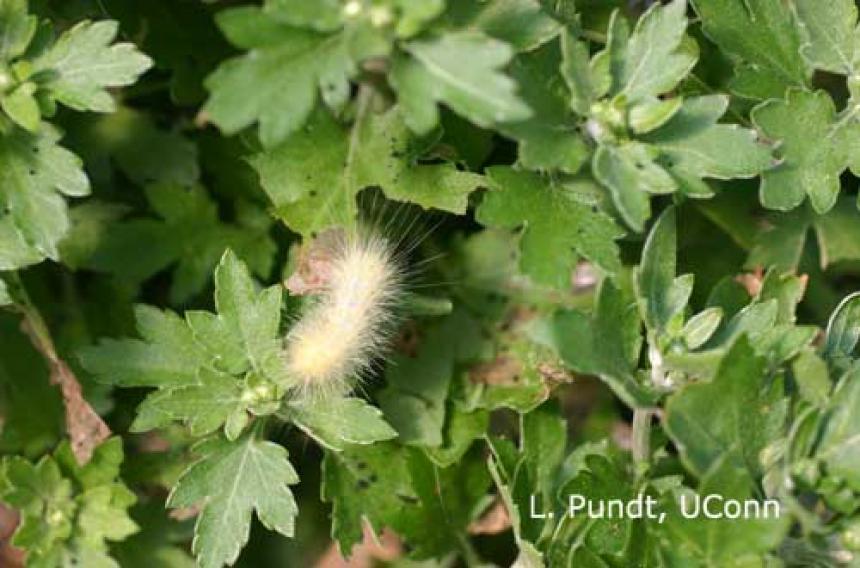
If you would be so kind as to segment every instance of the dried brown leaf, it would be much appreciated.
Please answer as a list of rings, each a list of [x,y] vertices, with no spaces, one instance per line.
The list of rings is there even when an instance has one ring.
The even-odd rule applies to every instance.
[[[326,551],[317,561],[315,568],[370,568],[378,566],[380,562],[391,562],[398,559],[403,553],[401,540],[397,535],[388,529],[383,530],[378,539],[374,534],[372,529],[366,521],[363,526],[363,539],[361,543],[355,546],[349,559],[345,559],[340,553],[336,543],[332,543]]]
[[[326,289],[331,277],[331,268],[333,260],[333,250],[337,250],[336,245],[343,237],[343,231],[335,229],[331,229],[323,232],[309,243],[301,245],[299,249],[297,265],[294,271],[286,281],[285,286],[291,295],[303,295],[317,293]]]
[[[522,364],[517,358],[503,354],[492,361],[476,365],[470,370],[469,375],[471,381],[478,384],[497,385],[508,385],[516,383],[516,379],[523,370]]]
[[[468,533],[477,535],[482,534],[498,534],[507,530],[511,527],[511,521],[508,512],[501,499],[497,498],[491,507],[477,520],[471,523],[468,528]]]
[[[51,383],[60,386],[65,408],[65,422],[73,453],[80,464],[86,464],[91,457],[94,449],[110,436],[111,432],[107,425],[84,398],[80,384],[70,367],[58,355],[43,323],[33,318],[37,317],[26,313],[22,323],[22,329],[30,337],[33,344],[46,360],[49,366]]]

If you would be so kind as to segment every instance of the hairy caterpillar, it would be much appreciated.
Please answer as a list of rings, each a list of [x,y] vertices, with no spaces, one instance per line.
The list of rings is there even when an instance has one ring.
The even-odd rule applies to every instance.
[[[387,343],[394,325],[394,309],[404,285],[403,272],[391,242],[368,228],[349,232],[341,231],[327,234],[316,242],[318,257],[323,258],[324,269],[316,268],[323,276],[315,287],[319,297],[294,325],[286,336],[284,354],[287,370],[306,394],[344,393],[352,388],[351,380],[366,372]]]

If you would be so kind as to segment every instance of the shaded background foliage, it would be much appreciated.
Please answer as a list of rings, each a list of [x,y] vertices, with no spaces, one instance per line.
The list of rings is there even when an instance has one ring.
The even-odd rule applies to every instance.
[[[431,565],[668,566],[853,565],[860,542],[859,380],[854,355],[860,322],[855,291],[860,260],[857,10],[852,0],[697,0],[660,3],[583,0],[232,2],[99,0],[0,2],[3,87],[0,120],[0,300],[10,308],[0,313],[0,499],[24,520],[12,542],[0,522],[5,563],[26,551],[32,565],[192,565],[301,566],[339,551],[363,558],[364,522],[390,530],[386,563]],[[326,229],[353,223],[364,203],[402,232],[417,219],[422,239],[411,260],[423,268],[391,354],[353,397],[306,408],[290,395],[290,380],[268,362],[305,300],[280,284],[301,265],[301,246]],[[562,522],[563,496],[573,492],[606,499],[650,494],[672,512],[680,495],[717,493],[735,498],[780,498],[786,515],[778,521],[635,520]],[[84,70],[110,57],[117,74],[72,81],[69,60],[40,54],[41,36],[15,51],[27,10],[65,34],[82,34],[90,21],[116,20],[122,49],[79,45]],[[556,520],[528,517],[531,493]]]

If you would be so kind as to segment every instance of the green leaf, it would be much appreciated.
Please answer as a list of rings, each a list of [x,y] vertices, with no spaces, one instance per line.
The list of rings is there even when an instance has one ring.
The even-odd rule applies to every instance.
[[[510,67],[510,75],[517,83],[520,97],[533,111],[532,116],[525,120],[499,125],[501,131],[519,142],[519,162],[525,168],[539,170],[559,170],[569,173],[576,173],[588,159],[589,150],[578,128],[579,121],[571,111],[568,90],[557,79],[561,58],[557,46],[553,43],[533,52],[521,55],[514,59]]]
[[[799,265],[810,227],[810,214],[806,207],[801,207],[793,211],[772,215],[766,220],[764,226],[757,235],[746,261],[745,266],[750,267],[759,267],[771,266],[779,270],[786,271],[794,270]]]
[[[367,20],[375,27],[382,28],[394,27],[399,37],[410,37],[417,34],[445,9],[445,0],[429,0],[417,3],[406,0],[385,0],[369,5],[354,4],[348,7],[338,0],[326,0],[309,4],[300,0],[268,0],[265,7],[265,11],[281,21],[297,27],[304,27],[326,32],[334,31],[351,22]]]
[[[797,384],[801,397],[818,407],[824,408],[830,395],[833,386],[830,379],[826,363],[811,350],[805,350],[792,363],[793,376]]]
[[[782,543],[791,524],[790,517],[783,506],[780,514],[775,514],[772,506],[766,508],[745,477],[735,469],[731,460],[714,464],[713,469],[706,473],[695,492],[686,487],[680,487],[665,495],[660,506],[666,513],[665,524],[657,526],[662,544],[662,556],[670,566],[765,566],[770,560],[772,551]],[[763,510],[768,512],[768,517],[710,519],[701,514],[692,518],[681,515],[682,497],[689,511],[697,498],[703,499],[710,495],[718,495],[723,501],[734,500],[744,503],[754,499]]]
[[[408,38],[417,35],[431,22],[445,10],[446,6],[445,0],[428,0],[424,2],[413,2],[410,0],[390,0],[393,5],[398,11],[398,18],[396,27],[397,35],[403,38]]]
[[[0,310],[0,336],[4,337],[0,345],[0,413],[4,418],[4,424],[0,434],[0,454],[7,455],[18,453],[25,455],[38,455],[55,447],[64,430],[64,407],[60,393],[49,381],[49,371],[41,354],[37,352],[27,337],[20,332],[20,317],[9,310]],[[2,486],[2,473],[0,473],[0,486]],[[32,408],[38,408],[39,412],[33,412]]]
[[[534,555],[529,544],[538,542],[550,523],[533,514],[532,511],[548,514],[555,509],[559,468],[564,457],[564,423],[558,420],[557,407],[550,403],[527,422],[525,417],[521,419],[520,428],[521,436],[518,448],[506,439],[489,438],[490,459],[489,465],[501,497],[507,509],[511,511],[514,534],[521,554],[531,559]],[[547,460],[541,460],[540,453],[541,446],[548,451]]]
[[[304,129],[276,147],[251,158],[251,163],[260,175],[261,184],[282,219],[295,231],[308,235],[353,218],[357,211],[355,197],[360,189],[355,182],[352,161],[345,160],[360,148],[327,112],[320,110],[313,115]],[[358,129],[364,126],[360,123],[353,127]]]
[[[549,15],[537,0],[503,0],[489,3],[472,0],[460,0],[450,4],[447,15],[455,27],[479,30],[494,38],[504,41],[519,51],[530,51],[550,41],[557,36],[562,27],[560,23]]]
[[[839,151],[830,143],[835,117],[835,108],[829,95],[823,91],[812,92],[795,89],[790,89],[783,100],[769,100],[756,107],[751,114],[753,122],[768,138],[778,141],[781,163],[774,168],[763,173],[760,194],[762,204],[768,208],[786,211],[798,207],[807,196],[816,212],[825,213],[833,207],[839,194],[839,176],[845,167],[844,159]]]
[[[357,187],[377,186],[382,188],[386,196],[393,200],[414,203],[425,209],[436,209],[461,214],[465,212],[468,204],[468,195],[483,183],[483,178],[476,174],[460,171],[451,163],[431,164],[420,164],[421,155],[430,149],[430,140],[416,139],[411,135],[402,118],[402,109],[395,107],[382,114],[369,115],[366,129],[356,142],[358,146],[355,160],[356,182]]]
[[[337,0],[323,0],[318,2],[308,3],[301,0],[270,0],[266,3],[265,11],[274,16],[279,20],[297,27],[306,27],[321,31],[328,31],[335,30],[343,24],[344,12],[342,4]]]
[[[665,333],[675,318],[682,315],[689,299],[691,288],[684,277],[676,277],[677,236],[675,208],[668,208],[661,215],[652,228],[643,248],[641,264],[637,272],[637,294],[642,315],[647,327],[660,335]]]
[[[128,515],[127,511],[136,501],[136,497],[118,478],[123,457],[122,442],[115,436],[95,448],[91,461],[82,466],[78,464],[67,441],[62,443],[53,456],[45,456],[34,465],[18,457],[7,458],[0,465],[0,499],[19,510],[22,515],[22,521],[12,540],[13,544],[28,552],[28,565],[39,567],[84,565],[114,567],[118,565],[108,555],[107,541],[119,541],[138,531],[138,527]]]
[[[446,414],[446,422],[443,429],[443,445],[432,447],[425,447],[424,452],[433,463],[443,468],[452,466],[460,461],[475,441],[484,436],[489,426],[490,414],[487,410],[479,409],[469,413],[455,404]]]
[[[250,162],[260,175],[261,183],[277,210],[279,216],[294,230],[304,235],[309,235],[333,226],[351,223],[357,213],[356,196],[363,188],[377,185],[391,199],[416,203],[426,208],[435,208],[458,213],[466,212],[468,194],[483,182],[483,178],[476,174],[458,171],[453,164],[421,164],[417,161],[429,148],[425,141],[415,139],[404,125],[399,108],[394,107],[383,114],[375,114],[366,108],[349,131],[343,128],[323,109],[315,113],[306,128],[278,146],[253,157]]]
[[[618,146],[599,145],[593,157],[592,170],[598,181],[609,189],[614,203],[625,222],[634,230],[642,231],[645,222],[650,216],[649,194],[673,193],[678,187],[678,183],[661,166],[653,161],[658,151],[638,142],[628,142]]]
[[[169,298],[175,303],[186,301],[205,287],[215,266],[226,248],[234,249],[253,269],[256,274],[267,277],[272,270],[275,245],[269,234],[271,222],[261,211],[250,205],[239,203],[240,213],[239,223],[229,224],[221,221],[217,205],[202,186],[183,187],[175,183],[162,183],[148,186],[145,191],[147,199],[158,218],[139,217],[109,224],[88,258],[78,261],[85,267],[112,273],[133,285],[137,285],[169,267],[174,267]],[[68,237],[74,241],[79,236],[73,231]],[[137,259],[133,264],[127,261],[132,254]]]
[[[567,444],[567,421],[563,416],[557,401],[549,401],[527,414],[521,415],[521,436],[520,445],[526,467],[529,471],[529,477],[534,485],[533,490],[541,495],[545,507],[551,508],[556,498],[556,479],[565,455]]]
[[[721,462],[733,468],[749,472],[751,479],[760,474],[759,452],[780,434],[784,420],[785,406],[778,393],[768,393],[765,381],[765,362],[754,353],[747,339],[739,338],[721,362],[716,375],[710,382],[687,385],[670,397],[666,405],[667,415],[665,425],[668,434],[681,451],[681,455],[688,468],[701,477]]]
[[[713,307],[704,310],[689,319],[685,324],[682,333],[686,345],[690,350],[695,349],[707,342],[716,330],[722,320],[722,309],[718,307]]]
[[[294,402],[289,404],[286,410],[280,415],[293,422],[307,434],[323,446],[334,451],[342,451],[352,444],[370,444],[396,437],[397,433],[382,417],[382,412],[361,399],[352,397],[337,398]]]
[[[860,490],[860,461],[857,450],[860,439],[860,423],[856,409],[860,401],[860,371],[855,367],[848,371],[840,380],[833,394],[833,407],[826,421],[816,453],[816,458],[825,464],[827,473],[843,480],[855,491]]]
[[[620,270],[617,247],[613,241],[623,235],[612,219],[592,206],[580,202],[574,194],[535,173],[514,170],[508,167],[495,166],[486,170],[491,189],[485,196],[476,213],[477,220],[486,226],[510,228],[525,227],[521,243],[521,269],[538,283],[561,288],[568,286],[571,272],[580,255],[613,276]]]
[[[739,95],[756,99],[781,98],[788,86],[805,86],[810,75],[802,57],[798,57],[802,43],[801,32],[791,10],[780,0],[759,0],[752,2],[745,0],[690,0],[701,19],[704,33],[728,55],[738,58],[731,87]]]
[[[568,525],[554,535],[553,547],[567,548],[573,562],[588,565],[589,561],[598,562],[595,558],[606,558],[614,560],[620,560],[631,553],[630,549],[643,543],[634,543],[633,539],[644,541],[646,537],[643,531],[634,532],[637,521],[627,518],[599,518],[589,519],[580,515],[568,519]],[[585,455],[582,469],[559,489],[559,495],[580,495],[590,500],[608,502],[612,499],[620,499],[624,502],[634,501],[637,497],[636,489],[623,465],[608,457],[599,454]]]
[[[797,307],[803,298],[807,284],[807,278],[790,274],[783,274],[776,270],[770,269],[766,273],[759,291],[755,298],[755,302],[766,302],[770,300],[776,300],[778,306],[776,322],[782,324],[795,324]]]
[[[37,554],[44,554],[71,537],[73,530],[72,518],[76,507],[72,500],[73,488],[69,479],[64,479],[58,466],[48,455],[35,464],[31,464],[21,457],[9,457],[2,462],[5,484],[1,497],[4,502],[21,512],[21,523],[13,539],[15,545],[33,551]]]
[[[76,156],[57,144],[59,133],[44,124],[39,133],[32,135],[20,130],[0,137],[0,203],[4,212],[0,216],[0,270],[12,270],[47,258],[58,259],[58,243],[68,229],[69,223],[66,203],[62,196],[78,197],[89,194],[89,183]]]
[[[198,329],[189,321],[199,341],[208,346],[214,341],[216,345],[230,338],[240,348],[246,362],[243,366],[275,382],[282,382],[286,379],[280,374],[280,344],[278,336],[280,323],[282,295],[281,286],[274,285],[259,292],[246,266],[228,249],[215,272],[215,300],[218,316],[211,329]],[[231,363],[224,361],[225,368]]]
[[[685,33],[687,25],[686,12],[686,0],[674,0],[665,6],[655,2],[638,21],[628,39],[625,29],[619,36],[617,43],[608,49],[621,51],[613,54],[611,95],[622,97],[631,104],[670,91],[688,74],[698,59],[698,50],[695,43],[686,38]],[[616,24],[626,29],[626,21],[616,15]]]
[[[530,412],[550,397],[552,385],[551,376],[558,373],[562,381],[567,379],[557,353],[553,351],[554,345],[542,336],[542,322],[531,322],[523,325],[514,332],[500,337],[493,347],[494,358],[471,368],[469,373],[461,375],[460,386],[463,390],[458,392],[458,400],[466,404],[466,408],[494,410],[504,407],[523,414]]]
[[[125,509],[132,505],[136,500],[135,495],[128,489],[121,485],[99,487],[85,491],[81,496],[81,502],[77,520],[82,534],[82,540],[94,545],[102,540],[119,541],[138,531],[138,527],[128,516]]]
[[[41,121],[41,115],[39,106],[34,96],[36,89],[36,85],[28,82],[20,85],[0,99],[0,106],[11,120],[23,128],[31,132],[38,131]]]
[[[438,103],[443,103],[479,126],[486,127],[502,122],[513,122],[529,118],[533,112],[515,95],[515,83],[500,71],[512,59],[512,49],[507,44],[477,32],[453,32],[432,40],[412,41],[403,47],[412,56],[395,58],[390,80],[398,93],[406,124],[417,133],[426,134],[439,123]],[[470,57],[463,59],[463,53],[468,53]]]
[[[112,158],[119,170],[133,182],[141,186],[164,183],[189,186],[198,182],[200,175],[197,145],[176,130],[159,129],[151,115],[125,106],[121,106],[110,115],[99,115],[86,122],[75,122],[73,135],[77,143],[78,151],[90,168],[95,169],[96,163],[107,171],[113,164],[103,164]]]
[[[813,229],[818,246],[818,254],[821,267],[826,268],[834,264],[860,259],[860,232],[858,232],[860,215],[852,197],[844,196],[837,200],[836,205],[824,215],[817,215],[807,207],[801,207],[790,212],[770,215],[757,235],[746,264],[749,267],[765,267],[772,266],[784,271],[791,271],[797,269],[800,263],[809,231]]]
[[[28,15],[27,0],[7,0],[0,7],[0,61],[11,61],[24,53],[36,32],[38,24],[38,18],[34,15]]]
[[[797,276],[783,275],[772,269],[766,276],[761,290],[751,303],[736,313],[708,342],[708,348],[716,347],[720,350],[730,345],[741,335],[746,334],[757,355],[766,359],[770,370],[797,354],[812,341],[817,333],[817,329],[812,326],[794,326],[796,306],[803,294],[805,287],[805,281]]]
[[[154,565],[165,568],[194,568],[195,564],[189,552],[177,541],[184,536],[184,526],[178,522],[169,518],[162,502],[152,501],[140,505],[131,510],[132,517],[141,528],[139,532],[111,548],[118,564],[123,568],[148,568]]]
[[[120,21],[121,29],[136,41],[140,49],[152,57],[157,68],[166,74],[158,79],[167,79],[171,101],[179,107],[198,107],[206,96],[203,80],[219,62],[233,54],[228,43],[221,34],[212,16],[214,6],[197,3],[118,2],[110,6],[110,15]]]
[[[803,43],[800,52],[811,67],[848,76],[856,69],[855,42],[855,28],[858,14],[856,4],[849,0],[835,0],[831,2],[822,3],[811,0],[795,0],[792,4],[802,28]]]
[[[844,298],[833,312],[828,322],[822,353],[824,357],[839,368],[846,368],[854,361],[854,351],[860,338],[860,293],[854,293]]]
[[[562,63],[560,67],[561,74],[564,79],[570,93],[570,107],[579,115],[588,116],[591,110],[591,106],[602,94],[591,67],[589,48],[587,43],[577,40],[568,31],[564,31],[561,36],[561,43]]]
[[[665,100],[657,99],[647,100],[630,108],[628,120],[631,130],[637,134],[644,134],[652,131],[662,126],[674,116],[676,115],[685,101],[680,97]]]
[[[728,97],[720,95],[687,98],[678,112],[664,125],[657,130],[646,135],[643,139],[660,150],[662,160],[667,161],[668,170],[681,178],[685,177],[727,179],[754,177],[774,164],[770,148],[758,142],[755,131],[732,124],[717,124],[717,120],[724,114],[729,104]]]
[[[54,454],[54,458],[62,470],[65,477],[70,479],[79,486],[85,489],[93,488],[110,483],[119,477],[123,459],[123,441],[118,437],[114,436],[97,446],[94,450],[90,460],[83,464],[79,463],[68,440],[61,442]]]
[[[260,139],[266,147],[275,146],[300,128],[314,109],[320,89],[324,101],[334,109],[343,106],[349,96],[349,79],[358,71],[358,63],[368,58],[386,55],[390,47],[387,40],[365,19],[328,35],[292,27],[264,9],[249,6],[222,11],[217,18],[218,24],[231,42],[238,47],[250,50],[246,54],[226,61],[205,81],[211,95],[204,108],[213,121],[227,134],[234,134],[256,122],[260,124]]]
[[[554,342],[564,362],[577,372],[599,376],[630,407],[648,406],[654,399],[654,394],[638,381],[635,373],[642,342],[640,321],[635,298],[630,286],[616,287],[610,280],[603,280],[596,297],[594,312],[589,316],[577,310],[559,311],[554,318]]]
[[[417,353],[413,356],[394,354],[385,374],[387,385],[378,395],[379,402],[387,421],[397,430],[401,443],[439,447],[443,442],[443,427],[445,423],[446,405],[450,384],[455,375],[458,364],[476,359],[482,345],[478,324],[462,310],[457,310],[447,317],[425,328]]]
[[[298,477],[287,458],[287,451],[275,443],[258,440],[254,432],[249,432],[232,443],[219,437],[209,440],[196,447],[202,457],[185,472],[168,498],[168,506],[172,508],[202,506],[196,523],[193,550],[201,568],[217,568],[235,562],[242,547],[247,544],[253,512],[267,529],[292,537],[298,509],[289,486],[298,482]]]
[[[761,334],[777,324],[777,317],[779,310],[779,305],[776,299],[763,302],[752,302],[736,313],[718,333],[710,341],[710,345],[728,345],[743,334],[747,334],[752,337]]]
[[[150,306],[140,305],[134,307],[138,332],[142,339],[102,339],[98,345],[80,350],[79,355],[82,365],[99,380],[109,384],[126,387],[142,386],[167,387],[181,387],[196,383],[196,375],[198,368],[207,362],[207,357],[201,346],[195,341],[193,335],[184,320],[169,311],[162,311]]]
[[[6,306],[11,305],[13,301],[9,292],[8,287],[5,281],[0,277],[0,306]]]
[[[226,423],[227,435],[228,439],[234,439],[247,423],[241,419],[246,416],[242,385],[230,375],[204,368],[198,372],[194,382],[175,388],[163,389],[151,394],[138,406],[137,415],[130,429],[134,432],[144,432],[169,425],[172,421],[180,421],[187,424],[192,435],[196,437],[212,433]],[[241,421],[235,427],[232,421]]]
[[[823,269],[834,264],[860,259],[860,241],[858,235],[860,215],[853,196],[844,196],[839,199],[834,207],[824,215],[811,215],[811,222],[818,244],[820,265]]]
[[[159,390],[150,394],[139,407],[132,430],[143,431],[164,426],[175,420],[186,422],[195,436],[209,433],[223,425],[228,439],[236,439],[250,420],[249,414],[268,415],[276,411],[284,389],[290,381],[282,361],[279,334],[282,295],[280,285],[258,291],[245,265],[228,249],[215,273],[215,299],[218,315],[200,311],[188,311],[184,322],[170,312],[162,313],[153,308],[141,307],[137,310],[138,330],[144,340],[103,340],[100,345],[82,350],[81,359],[84,366],[101,380],[122,386],[156,386]]]
[[[519,467],[522,463],[522,459],[514,453],[514,447],[506,440],[491,440],[490,447],[492,453],[488,461],[488,468],[510,519],[514,536],[519,552],[514,565],[526,568],[541,568],[545,567],[543,554],[528,537],[525,533],[530,524],[535,523],[525,513],[525,504],[521,503],[524,492],[531,492],[527,485],[530,481],[527,475],[518,473],[527,470]]]
[[[82,111],[112,112],[116,104],[106,88],[126,86],[135,82],[139,76],[152,66],[152,60],[141,52],[131,43],[112,43],[118,34],[118,22],[109,20],[97,22],[81,22],[62,34],[54,44],[32,62],[34,73],[45,72],[50,73],[50,78],[45,86],[58,101],[71,108]]]
[[[323,499],[333,504],[332,535],[344,556],[350,556],[353,546],[362,540],[364,519],[368,522],[377,534],[387,525],[399,535],[411,558],[420,559],[443,556],[450,551],[458,549],[457,538],[471,521],[474,510],[487,491],[489,479],[483,459],[478,452],[470,453],[455,465],[444,469],[436,467],[418,449],[400,446],[389,441],[368,446],[354,447],[338,453],[326,453],[323,464]]]

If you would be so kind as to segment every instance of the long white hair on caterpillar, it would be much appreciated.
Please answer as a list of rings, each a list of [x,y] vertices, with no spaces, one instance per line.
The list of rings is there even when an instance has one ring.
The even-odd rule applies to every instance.
[[[372,222],[356,222],[343,228],[329,229],[304,245],[298,268],[287,281],[287,288],[294,294],[309,294],[313,298],[285,336],[283,356],[287,371],[296,383],[298,398],[314,398],[345,394],[355,388],[362,377],[366,376],[390,344],[402,315],[400,309],[416,271],[409,267],[408,256],[433,230],[415,231],[417,213],[402,215],[409,207],[397,204],[394,214],[384,223],[380,222],[389,209],[385,206],[378,208],[375,195],[370,207],[376,214]]]

